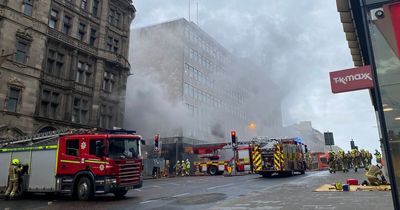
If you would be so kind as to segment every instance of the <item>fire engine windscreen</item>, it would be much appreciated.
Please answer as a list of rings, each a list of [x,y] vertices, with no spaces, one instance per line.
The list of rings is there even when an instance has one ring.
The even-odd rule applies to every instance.
[[[108,140],[109,144],[108,145],[108,156],[114,159],[116,159],[137,158],[139,154],[139,140],[141,139],[127,138],[113,138]]]

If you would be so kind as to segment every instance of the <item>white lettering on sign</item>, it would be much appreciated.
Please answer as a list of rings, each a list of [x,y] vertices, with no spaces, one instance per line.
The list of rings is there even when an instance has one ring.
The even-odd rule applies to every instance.
[[[361,74],[349,75],[345,77],[335,77],[333,78],[336,84],[340,83],[345,84],[347,84],[347,82],[355,81],[360,80],[371,80],[372,82],[372,79],[370,75],[370,73],[359,73]]]

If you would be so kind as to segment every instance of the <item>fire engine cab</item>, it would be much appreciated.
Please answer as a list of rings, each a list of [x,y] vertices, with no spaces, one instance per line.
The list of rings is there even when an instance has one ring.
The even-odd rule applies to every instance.
[[[141,136],[132,131],[120,129],[101,132],[82,130],[66,130],[58,132],[53,131],[45,134],[38,134],[22,138],[14,139],[0,145],[0,171],[7,171],[12,159],[18,158],[24,167],[19,193],[32,192],[67,194],[73,195],[80,200],[87,200],[96,194],[112,193],[118,197],[124,196],[128,190],[142,187],[142,178],[141,173],[143,169],[141,153],[141,144],[144,143]],[[0,173],[0,190],[6,188],[8,181],[8,173]]]

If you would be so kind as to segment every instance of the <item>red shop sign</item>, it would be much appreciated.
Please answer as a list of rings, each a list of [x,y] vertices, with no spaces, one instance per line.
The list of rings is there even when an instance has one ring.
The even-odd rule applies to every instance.
[[[373,88],[373,84],[372,75],[370,65],[366,66],[337,71],[333,72],[330,72],[331,89],[333,93],[338,93],[358,90],[365,89],[369,89]]]

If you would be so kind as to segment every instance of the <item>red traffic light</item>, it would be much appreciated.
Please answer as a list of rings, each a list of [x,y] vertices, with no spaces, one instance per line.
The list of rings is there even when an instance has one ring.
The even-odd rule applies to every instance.
[[[236,145],[237,142],[236,131],[231,131],[231,135],[232,145]]]
[[[231,136],[233,136],[231,137],[236,136],[236,131],[231,131]]]
[[[159,134],[158,134],[154,136],[154,144],[155,148],[158,148],[159,144]]]

